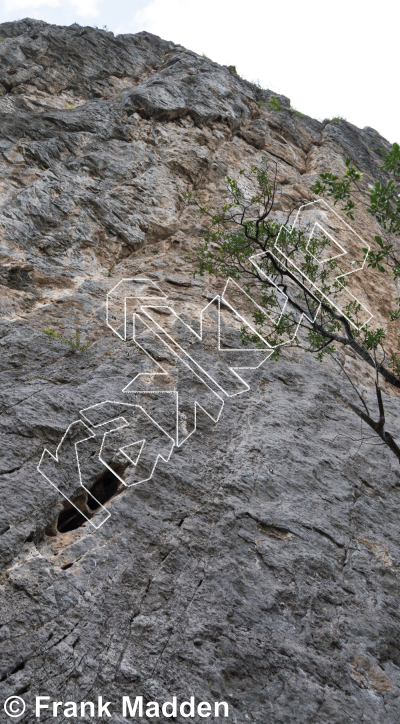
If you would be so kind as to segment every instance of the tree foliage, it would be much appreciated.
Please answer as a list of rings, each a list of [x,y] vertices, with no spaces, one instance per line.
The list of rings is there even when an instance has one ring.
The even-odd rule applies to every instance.
[[[353,383],[364,409],[350,405],[365,422],[369,424],[400,460],[400,450],[386,429],[379,375],[395,388],[400,388],[400,350],[387,348],[387,330],[360,323],[362,308],[355,298],[343,304],[343,292],[348,283],[348,278],[340,265],[340,259],[328,257],[324,264],[318,263],[331,242],[326,236],[311,237],[303,230],[289,226],[289,220],[297,208],[294,203],[287,211],[286,221],[279,223],[274,217],[277,198],[282,191],[277,181],[277,166],[270,167],[263,158],[261,165],[254,165],[250,172],[240,170],[238,179],[226,177],[226,201],[220,208],[216,209],[201,202],[196,193],[186,193],[186,200],[196,205],[200,213],[207,216],[208,222],[203,242],[197,254],[196,274],[203,275],[207,273],[241,280],[247,292],[254,296],[256,289],[259,308],[253,315],[252,324],[256,334],[247,327],[241,329],[242,344],[265,345],[261,338],[274,348],[272,358],[278,359],[284,347],[295,346],[315,355],[320,360],[328,353],[342,366],[336,352],[341,349],[351,349],[358,358],[374,369],[379,418],[375,422],[366,407],[364,398]],[[400,231],[400,147],[395,143],[391,150],[385,153],[383,169],[389,176],[387,183],[376,182],[370,193],[367,210],[381,226],[383,235],[375,237],[376,249],[363,249],[367,265],[383,274],[391,271],[396,280],[400,273],[400,258],[398,246]],[[360,186],[362,175],[346,157],[346,170],[342,177],[329,173],[322,174],[311,190],[320,197],[330,197],[354,221],[354,210],[364,195]],[[400,318],[400,296],[395,309],[387,309],[388,323]]]

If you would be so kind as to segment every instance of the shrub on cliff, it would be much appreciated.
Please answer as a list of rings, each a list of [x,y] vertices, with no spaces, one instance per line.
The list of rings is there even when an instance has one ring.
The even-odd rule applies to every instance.
[[[221,208],[214,209],[203,204],[195,194],[186,193],[186,199],[196,205],[201,213],[208,216],[209,224],[204,236],[204,242],[198,253],[196,273],[202,275],[206,272],[242,280],[248,293],[257,294],[258,309],[253,315],[253,333],[247,326],[241,329],[242,344],[265,347],[264,339],[274,350],[271,358],[278,358],[284,347],[295,346],[320,358],[329,353],[337,363],[357,394],[362,406],[355,405],[346,395],[346,402],[364,422],[368,424],[400,461],[400,449],[386,426],[385,413],[380,385],[380,376],[390,386],[400,389],[400,349],[387,349],[387,333],[382,327],[374,329],[368,324],[361,325],[362,307],[355,298],[345,304],[339,301],[348,283],[347,276],[340,267],[337,258],[330,258],[322,264],[318,262],[331,242],[326,236],[309,238],[301,229],[288,227],[288,221],[296,206],[289,208],[284,226],[273,219],[273,210],[279,188],[276,165],[273,173],[263,160],[262,166],[253,166],[250,174],[240,171],[244,184],[227,176],[227,200]],[[381,225],[385,239],[376,235],[377,249],[363,249],[366,263],[383,274],[390,269],[396,279],[400,274],[400,183],[400,147],[395,143],[387,155],[382,168],[392,176],[387,184],[377,182],[370,194],[367,210]],[[357,202],[352,197],[362,176],[346,158],[347,170],[342,178],[332,174],[322,174],[311,190],[318,195],[332,197],[335,204],[343,201],[343,210],[351,219]],[[379,418],[374,419],[362,394],[347,371],[338,351],[350,348],[358,359],[372,367],[375,373],[375,386]],[[400,319],[400,296],[396,308],[386,310],[390,321]],[[246,190],[255,183],[257,193],[249,194]]]

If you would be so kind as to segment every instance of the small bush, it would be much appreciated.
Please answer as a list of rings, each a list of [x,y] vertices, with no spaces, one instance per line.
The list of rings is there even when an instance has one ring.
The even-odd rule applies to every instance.
[[[40,330],[46,334],[50,337],[56,338],[65,344],[69,345],[73,349],[77,351],[85,351],[88,347],[88,345],[81,345],[80,336],[80,329],[76,329],[75,338],[71,338],[69,339],[63,336],[59,333],[54,331],[51,327]]]
[[[324,119],[323,122],[324,124],[329,123],[340,123],[338,122],[347,120],[343,117],[339,116],[335,117],[331,118],[333,119]]]
[[[270,100],[269,101],[269,105],[272,110],[277,111],[282,111],[283,109],[283,107],[278,100],[276,96],[272,96]]]

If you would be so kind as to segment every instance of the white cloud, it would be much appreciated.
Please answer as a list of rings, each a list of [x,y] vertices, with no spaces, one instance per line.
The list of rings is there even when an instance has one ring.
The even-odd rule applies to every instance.
[[[99,14],[98,4],[98,0],[71,0],[71,5],[76,11],[78,16],[97,17]]]
[[[35,8],[43,6],[52,7],[58,7],[60,4],[60,0],[7,0],[4,3],[4,11],[9,12],[15,10],[30,8]]]
[[[4,11],[8,12],[32,8],[46,8],[44,7],[58,8],[61,6],[61,0],[5,0],[4,5]],[[99,15],[98,0],[70,0],[66,2],[64,0],[62,3],[63,10],[69,9],[74,10],[79,17],[96,17]]]

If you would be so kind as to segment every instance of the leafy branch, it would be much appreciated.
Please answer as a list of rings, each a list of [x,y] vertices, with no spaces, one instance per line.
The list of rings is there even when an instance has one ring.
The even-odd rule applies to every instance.
[[[296,347],[313,354],[319,360],[341,348],[351,348],[361,362],[365,362],[375,371],[378,408],[381,415],[382,397],[379,386],[379,374],[394,388],[400,389],[400,359],[397,350],[387,351],[385,347],[386,333],[383,328],[373,329],[367,324],[361,325],[361,306],[356,299],[344,305],[340,303],[342,291],[348,284],[348,277],[333,256],[320,263],[331,241],[324,235],[310,238],[306,232],[296,228],[288,229],[288,222],[297,205],[290,205],[283,225],[272,218],[277,196],[281,191],[277,179],[277,166],[269,167],[264,158],[260,166],[253,166],[250,171],[240,170],[238,179],[226,176],[226,198],[221,207],[216,209],[201,202],[196,193],[187,193],[185,197],[187,202],[195,205],[200,213],[209,219],[203,241],[196,254],[196,270],[192,273],[202,276],[206,273],[241,280],[247,293],[256,294],[259,308],[252,316],[253,330],[243,326],[239,332],[243,344],[265,347],[265,341],[274,348],[272,359],[278,360],[283,347]],[[346,158],[347,170],[342,178],[333,174],[320,174],[320,180],[311,188],[316,193],[332,197],[335,203],[343,201],[345,213],[352,218],[355,201],[351,198],[352,187],[362,181],[362,175]],[[384,272],[383,263],[393,256],[393,247],[376,237],[378,249],[369,254],[367,249],[363,250],[369,266]],[[372,418],[365,420],[382,439],[385,444],[397,455],[391,435],[382,435],[382,423],[371,425]],[[392,155],[385,160],[387,167],[399,173],[398,148],[395,143]],[[388,311],[391,320],[400,318],[400,298],[397,298],[397,309]],[[397,210],[390,206],[387,218]]]
[[[86,350],[89,345],[85,345],[81,344],[80,333],[80,329],[76,329],[75,338],[67,338],[52,329],[52,327],[48,327],[40,330],[50,337],[56,338],[65,344],[71,347],[73,350],[82,352]]]

